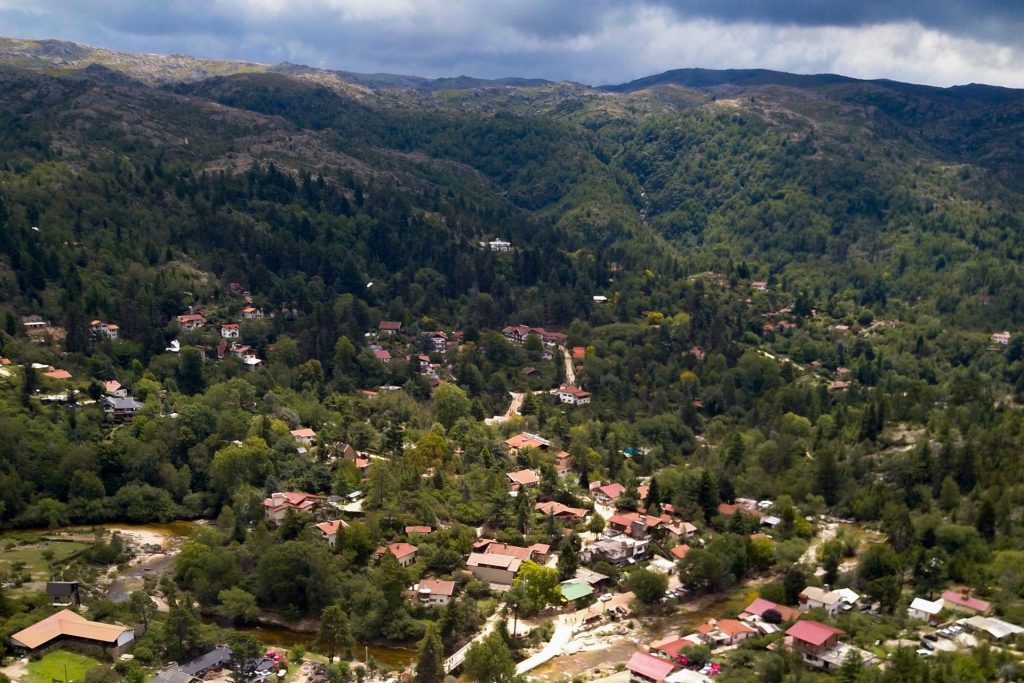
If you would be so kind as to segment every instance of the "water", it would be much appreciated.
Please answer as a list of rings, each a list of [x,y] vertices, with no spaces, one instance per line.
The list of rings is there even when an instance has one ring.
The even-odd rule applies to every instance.
[[[248,633],[267,646],[290,648],[300,644],[309,651],[319,651],[315,643],[317,634],[312,632],[302,632],[279,626],[234,626],[233,630]],[[373,657],[378,663],[393,669],[402,669],[417,659],[417,653],[414,649],[375,644],[365,644],[357,643],[353,649],[354,658],[365,663],[367,656]]]

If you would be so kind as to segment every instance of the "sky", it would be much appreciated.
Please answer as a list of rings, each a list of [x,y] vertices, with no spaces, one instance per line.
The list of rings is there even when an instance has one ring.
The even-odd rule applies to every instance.
[[[57,38],[121,50],[276,63],[282,61],[364,73],[384,72],[434,77],[466,75],[484,78],[515,76],[575,81],[594,85],[618,83],[676,68],[767,68],[798,73],[835,73],[862,78],[884,78],[943,86],[975,82],[1024,88],[1024,0],[631,0],[165,0],[0,0],[0,35],[27,38]]]

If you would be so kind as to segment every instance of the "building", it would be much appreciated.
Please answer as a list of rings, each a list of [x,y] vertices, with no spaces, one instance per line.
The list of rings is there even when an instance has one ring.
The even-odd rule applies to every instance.
[[[144,406],[131,397],[121,398],[114,396],[104,396],[99,399],[99,404],[101,408],[106,415],[117,419],[126,420],[132,419]]]
[[[572,579],[560,584],[561,600],[566,603],[573,603],[577,601],[592,597],[594,593],[592,586],[588,582]]]
[[[764,281],[755,281],[751,283],[752,288],[757,291],[764,292],[768,290],[768,283]]]
[[[291,436],[297,441],[308,447],[314,445],[316,437],[316,432],[310,428],[302,428],[289,431]]]
[[[425,343],[425,344],[435,351],[439,352],[444,351],[447,347],[448,341],[448,337],[446,333],[442,331],[429,331],[421,333]]]
[[[603,538],[585,547],[582,554],[585,562],[592,562],[599,558],[603,558],[616,565],[631,564],[646,556],[650,543],[650,539],[637,539],[630,536],[620,535]]]
[[[390,335],[396,335],[401,332],[402,323],[398,321],[389,321],[385,320],[380,322],[378,326],[378,331],[383,334]]]
[[[240,335],[240,326],[236,323],[230,323],[221,325],[220,335],[223,339],[237,339]]]
[[[522,562],[519,558],[511,556],[492,553],[480,553],[474,552],[469,555],[466,565],[473,576],[480,581],[502,589],[509,587],[513,582]]]
[[[338,531],[350,526],[342,520],[332,520],[316,524],[316,527],[321,533],[322,538],[333,548],[336,544]]]
[[[794,608],[778,604],[762,598],[755,598],[739,615],[739,619],[744,620],[754,618],[763,620],[765,612],[774,611],[781,617],[782,622],[792,621],[798,619],[801,615],[800,611]]]
[[[939,615],[944,607],[944,602],[941,598],[933,601],[929,601],[920,597],[915,597],[908,608],[908,618],[929,622],[928,623],[936,626],[940,621]]]
[[[844,632],[816,621],[804,620],[792,625],[786,632],[785,645],[792,650],[801,653],[805,665],[827,671],[833,671],[842,666],[852,650],[859,655],[862,665],[870,665],[878,660],[873,653],[839,642],[839,636]]]
[[[272,496],[264,500],[264,504],[267,520],[278,525],[283,520],[287,510],[291,509],[297,512],[312,512],[324,502],[324,497],[302,492],[274,492]]]
[[[979,633],[982,633],[995,640],[1002,640],[1003,638],[1017,636],[1024,633],[1024,629],[1017,625],[995,618],[976,615],[965,619],[963,623],[969,628]]]
[[[831,617],[835,615],[842,607],[844,603],[842,595],[836,591],[826,591],[820,587],[808,586],[799,594],[800,608],[800,612],[806,612],[812,609],[822,609]]]
[[[733,619],[722,619],[720,620],[711,620],[697,627],[696,632],[701,642],[713,648],[731,646],[757,635],[757,630],[740,621]]]
[[[180,327],[187,330],[194,330],[202,327],[205,323],[205,317],[200,314],[191,313],[177,316],[177,321]]]
[[[592,395],[588,392],[570,384],[562,384],[558,390],[558,396],[561,403],[578,406],[590,404]]]
[[[981,599],[970,596],[970,589],[963,588],[958,591],[954,590],[949,590],[944,592],[941,597],[946,608],[962,613],[986,615],[990,613],[991,609],[991,603]]]
[[[410,526],[405,526],[404,530],[405,534],[413,534],[426,535],[432,533],[433,530],[431,526],[427,525],[408,525]]]
[[[79,583],[76,581],[52,581],[47,583],[46,587],[46,591],[51,600],[52,606],[79,606],[81,602],[79,590]]]
[[[618,483],[613,482],[596,487],[593,493],[595,500],[609,505],[614,503],[626,490],[624,486]]]
[[[1002,332],[997,332],[992,334],[990,338],[991,342],[996,344],[1003,345],[1008,345],[1012,337],[1011,333],[1008,331],[1004,331]]]
[[[24,653],[38,654],[54,648],[60,648],[78,651],[87,654],[116,658],[125,653],[134,644],[134,629],[124,626],[91,621],[68,609],[64,609],[12,635],[9,641],[14,648]]]
[[[575,508],[568,506],[556,501],[548,501],[535,504],[535,509],[546,516],[553,517],[559,520],[570,521],[583,521],[589,514],[589,510],[582,508]]]
[[[515,453],[522,449],[531,448],[535,448],[542,451],[548,450],[551,446],[551,442],[535,434],[523,432],[504,441],[511,452]]]
[[[257,308],[252,306],[248,306],[242,310],[243,318],[247,320],[263,319],[265,314],[261,308]]]
[[[690,550],[690,546],[685,544],[681,544],[672,547],[669,551],[669,553],[674,560],[683,560]]]
[[[608,528],[615,532],[627,535],[637,539],[646,539],[661,526],[662,522],[661,518],[636,512],[620,512],[610,517],[607,523]]]
[[[626,666],[630,673],[629,683],[662,683],[666,678],[676,667],[673,663],[643,652],[636,652],[631,657]]]
[[[406,568],[415,563],[418,548],[408,543],[402,542],[397,542],[378,548],[373,555],[380,558],[389,553],[394,555],[401,567]]]
[[[684,521],[673,521],[663,525],[666,536],[674,540],[678,541],[695,536],[698,530],[696,526],[691,523]]]
[[[120,398],[127,398],[127,389],[120,384],[117,380],[112,380],[104,382],[104,393],[109,396]]]
[[[90,330],[93,335],[98,338],[111,340],[115,340],[119,338],[119,326],[112,323],[108,323],[98,320],[93,320],[90,324]]]
[[[505,474],[509,481],[510,491],[516,493],[522,489],[532,488],[536,486],[540,483],[540,478],[534,471],[527,469]]]
[[[500,237],[485,243],[492,252],[507,252],[511,251],[511,243],[507,241],[503,240]]]
[[[421,579],[418,584],[414,584],[410,589],[410,597],[421,604],[428,606],[442,606],[447,604],[451,600],[455,590],[456,585],[454,581],[435,579]]]
[[[371,351],[376,359],[385,364],[391,363],[392,355],[388,350],[378,348]]]
[[[545,346],[552,348],[560,344],[564,344],[568,336],[563,333],[547,331],[543,328],[526,326],[527,325],[516,325],[514,326],[507,326],[501,331],[507,340],[518,345],[522,345],[531,334],[537,336]]]

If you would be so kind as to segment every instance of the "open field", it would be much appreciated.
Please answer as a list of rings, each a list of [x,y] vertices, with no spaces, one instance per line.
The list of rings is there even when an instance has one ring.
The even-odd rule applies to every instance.
[[[86,671],[99,664],[97,660],[80,654],[58,650],[46,654],[42,659],[28,663],[28,675],[22,679],[21,683],[53,683],[53,681],[83,681]]]
[[[44,553],[53,552],[53,561],[59,563],[75,553],[87,548],[89,544],[82,542],[47,539],[42,537],[34,538],[30,537],[32,542],[22,545],[21,541],[28,539],[24,537],[12,536],[0,537],[0,575],[14,573],[20,562],[24,568],[17,571],[19,575],[28,574],[30,578],[22,583],[33,583],[44,582],[50,578],[49,565]]]

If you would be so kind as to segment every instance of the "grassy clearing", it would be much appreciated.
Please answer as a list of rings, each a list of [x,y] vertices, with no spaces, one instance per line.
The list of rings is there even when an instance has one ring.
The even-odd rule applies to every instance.
[[[99,664],[98,660],[79,654],[58,650],[47,653],[39,660],[28,663],[29,674],[21,683],[51,683],[55,680],[62,681],[83,681],[86,671]]]
[[[28,573],[31,582],[47,581],[50,576],[49,564],[44,554],[48,551],[53,552],[53,561],[59,563],[71,555],[88,547],[88,543],[68,541],[61,541],[40,539],[24,545],[19,544],[24,538],[5,536],[0,539],[0,573],[16,573],[20,576]],[[24,569],[16,570],[20,563],[24,565]]]

